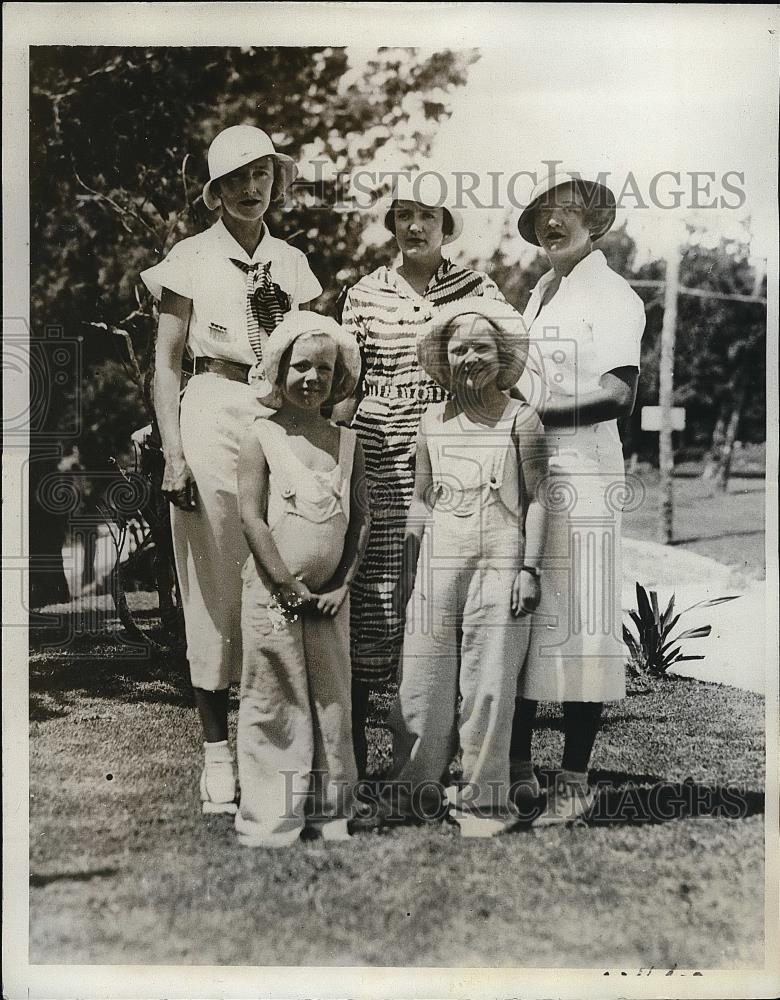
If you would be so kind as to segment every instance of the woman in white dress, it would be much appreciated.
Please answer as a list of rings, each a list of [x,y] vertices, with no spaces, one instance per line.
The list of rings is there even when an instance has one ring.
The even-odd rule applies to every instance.
[[[541,574],[541,600],[535,616],[528,657],[520,681],[512,737],[512,779],[522,794],[539,795],[531,754],[531,738],[538,700],[563,702],[565,740],[562,772],[549,793],[545,811],[534,822],[541,825],[571,821],[593,804],[586,776],[604,702],[625,698],[625,653],[621,632],[621,599],[620,521],[626,494],[622,449],[616,421],[631,412],[635,401],[645,317],[643,303],[626,281],[609,267],[602,252],[592,244],[609,230],[615,218],[615,196],[603,184],[556,172],[537,186],[517,225],[523,238],[543,249],[552,266],[535,286],[524,315],[531,342],[527,369],[517,387],[540,413],[552,457],[542,499],[548,510],[548,534]]]
[[[166,458],[163,491],[170,501],[175,558],[183,606],[191,680],[203,731],[204,760],[199,789],[204,813],[236,813],[236,784],[232,753],[228,745],[228,688],[241,677],[241,570],[249,554],[238,511],[236,469],[240,440],[257,415],[271,412],[259,403],[254,380],[262,376],[263,344],[284,315],[317,297],[322,290],[303,253],[270,233],[263,219],[272,202],[281,202],[298,169],[290,156],[277,153],[268,134],[244,123],[225,129],[214,138],[208,153],[209,179],[202,192],[208,210],[221,209],[221,216],[208,230],[176,243],[161,262],[141,273],[142,280],[159,304],[159,325],[156,345],[155,408]],[[194,374],[180,400],[182,358],[185,351],[193,357]]]

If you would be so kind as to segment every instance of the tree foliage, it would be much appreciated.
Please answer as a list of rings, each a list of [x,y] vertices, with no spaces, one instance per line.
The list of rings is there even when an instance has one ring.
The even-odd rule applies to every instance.
[[[390,256],[389,246],[360,249],[361,212],[335,211],[340,173],[371,161],[387,143],[395,144],[408,164],[427,152],[440,121],[448,114],[451,91],[464,83],[476,51],[422,53],[410,48],[377,49],[353,66],[342,48],[124,48],[55,46],[30,49],[31,336],[47,341],[47,329],[55,325],[71,337],[81,337],[86,368],[65,391],[52,385],[48,438],[77,395],[82,422],[81,461],[99,470],[148,416],[132,376],[122,368],[123,346],[107,332],[116,327],[128,331],[144,368],[151,358],[155,324],[154,306],[137,275],[160,258],[176,241],[203,229],[216,219],[205,207],[199,193],[207,177],[206,150],[219,129],[238,123],[252,123],[268,131],[278,149],[297,158],[304,149],[324,166],[313,183],[300,186],[287,205],[267,217],[271,230],[305,252],[326,293],[315,304],[320,311],[332,312],[340,290]],[[57,556],[63,528],[52,512],[33,502],[31,531],[32,553],[48,565]],[[42,569],[32,574],[35,604],[62,596],[63,574]],[[33,442],[32,487],[57,464]]]
[[[269,131],[278,149],[317,164],[316,175],[300,185],[284,207],[269,214],[270,229],[305,252],[325,291],[315,308],[332,313],[341,290],[394,254],[394,244],[375,245],[360,240],[366,217],[360,211],[334,208],[344,190],[343,177],[362,164],[389,162],[408,167],[428,154],[440,122],[448,115],[452,93],[465,83],[477,50],[425,52],[410,48],[382,48],[353,58],[341,47],[127,48],[55,46],[30,49],[31,333],[49,348],[47,330],[53,326],[82,341],[84,365],[67,386],[50,383],[51,402],[41,442],[33,438],[30,470],[32,578],[36,604],[63,595],[64,575],[48,569],[59,553],[65,520],[35,501],[38,485],[58,463],[49,446],[67,412],[80,412],[82,424],[78,447],[82,464],[100,472],[149,415],[120,339],[108,334],[113,327],[127,330],[144,369],[151,359],[155,324],[154,306],[137,277],[178,241],[215,221],[200,198],[209,142],[222,127],[247,121]],[[726,411],[735,395],[742,399],[740,438],[763,441],[765,417],[765,307],[680,296],[675,377],[677,403],[687,408],[687,428],[678,443],[704,451],[716,426],[735,424]],[[682,285],[748,295],[756,290],[746,245],[729,241],[709,250],[692,231],[680,269]],[[657,402],[662,293],[642,288],[647,314],[637,410],[623,428],[626,449],[654,459],[658,436],[639,431],[639,408]],[[502,244],[489,262],[479,262],[520,309],[548,264],[541,254],[521,266],[506,263],[505,246],[517,237],[514,219],[508,220]],[[599,242],[612,266],[627,278],[664,279],[663,261],[635,267],[635,246],[624,228],[615,229]]]

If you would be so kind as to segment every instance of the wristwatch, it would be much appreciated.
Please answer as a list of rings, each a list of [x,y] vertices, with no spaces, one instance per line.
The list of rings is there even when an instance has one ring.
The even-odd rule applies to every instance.
[[[527,572],[533,576],[538,579],[541,577],[541,569],[533,566],[527,565],[521,565],[521,572],[523,571]]]

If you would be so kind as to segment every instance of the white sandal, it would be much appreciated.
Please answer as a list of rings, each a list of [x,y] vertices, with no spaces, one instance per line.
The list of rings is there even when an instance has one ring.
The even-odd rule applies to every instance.
[[[343,842],[350,841],[352,838],[348,828],[348,820],[345,818],[331,818],[315,821],[307,820],[306,829],[316,831],[317,835],[325,842]]]
[[[501,835],[507,830],[508,818],[483,817],[476,814],[459,810],[452,810],[449,815],[459,829],[461,838],[472,839],[482,839],[491,838]]]

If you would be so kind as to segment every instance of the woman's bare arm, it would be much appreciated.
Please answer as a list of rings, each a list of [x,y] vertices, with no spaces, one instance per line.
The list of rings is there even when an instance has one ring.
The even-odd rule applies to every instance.
[[[184,496],[193,483],[193,477],[184,457],[179,418],[179,407],[181,383],[182,358],[192,311],[192,301],[163,287],[160,305],[155,357],[154,398],[155,413],[160,432],[165,460],[165,469],[162,489],[171,494],[171,502],[185,510],[192,510],[195,504],[186,500]]]
[[[601,375],[600,388],[590,392],[572,396],[553,395],[548,398],[539,412],[545,427],[572,427],[588,425],[629,415],[633,410],[636,398],[639,370],[634,367],[621,367]]]

